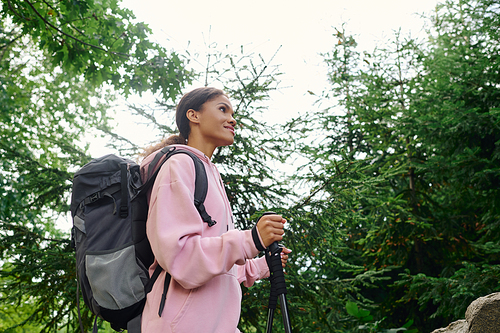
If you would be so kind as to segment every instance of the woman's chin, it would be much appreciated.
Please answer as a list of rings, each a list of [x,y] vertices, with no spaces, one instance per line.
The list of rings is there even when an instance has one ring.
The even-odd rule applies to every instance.
[[[227,141],[223,144],[221,145],[224,146],[228,146],[233,144],[234,142],[234,138],[233,140],[229,140]]]

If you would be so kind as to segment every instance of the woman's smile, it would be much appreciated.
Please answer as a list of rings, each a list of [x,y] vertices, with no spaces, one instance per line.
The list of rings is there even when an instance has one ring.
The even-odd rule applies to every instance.
[[[213,151],[216,147],[226,146],[234,143],[236,121],[234,118],[234,111],[230,100],[224,95],[220,95],[204,103],[200,111],[194,111],[195,115],[194,114],[192,131],[196,131],[200,140],[200,144],[207,148],[207,152]]]
[[[235,135],[235,131],[234,127],[229,125],[230,126],[223,126],[228,129],[232,132],[233,136]]]

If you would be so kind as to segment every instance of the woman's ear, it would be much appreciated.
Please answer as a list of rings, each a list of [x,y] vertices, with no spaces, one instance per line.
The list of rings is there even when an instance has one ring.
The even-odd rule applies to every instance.
[[[199,112],[194,110],[195,109],[189,109],[188,111],[187,109],[186,115],[187,119],[191,122],[195,123],[199,123]]]

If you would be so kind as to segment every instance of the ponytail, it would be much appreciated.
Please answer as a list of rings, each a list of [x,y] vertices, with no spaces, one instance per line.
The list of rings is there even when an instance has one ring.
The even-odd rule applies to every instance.
[[[164,138],[161,142],[158,143],[145,148],[143,152],[139,154],[140,157],[145,158],[156,151],[161,149],[166,146],[174,144],[187,144],[187,140],[183,138],[183,136],[179,134],[177,135],[172,135],[168,138]]]

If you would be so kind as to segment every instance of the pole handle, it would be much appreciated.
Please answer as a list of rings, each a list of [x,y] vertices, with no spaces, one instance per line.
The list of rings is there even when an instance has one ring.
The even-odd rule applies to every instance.
[[[271,333],[274,311],[277,305],[278,297],[280,298],[281,310],[283,318],[283,323],[285,327],[285,333],[291,333],[291,327],[290,318],[288,312],[286,297],[287,290],[286,289],[286,284],[281,259],[282,246],[279,245],[278,242],[273,242],[265,251],[265,256],[270,272],[270,276],[271,288],[269,300],[269,309],[267,327],[267,333]],[[262,216],[276,214],[273,212],[265,212]]]

